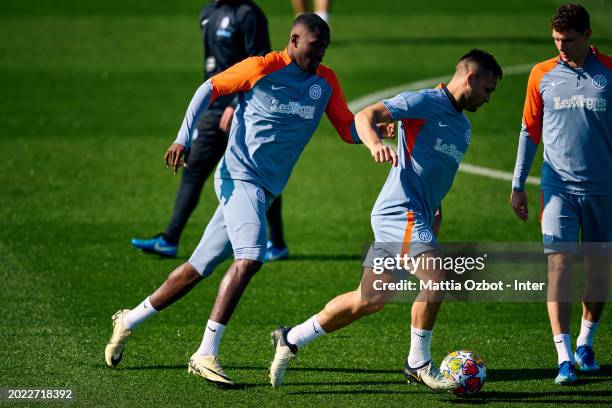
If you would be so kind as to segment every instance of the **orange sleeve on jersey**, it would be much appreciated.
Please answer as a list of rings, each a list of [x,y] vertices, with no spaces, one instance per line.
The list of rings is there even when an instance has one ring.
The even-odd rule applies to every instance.
[[[326,113],[330,121],[344,141],[351,144],[356,142],[352,135],[351,129],[354,122],[354,116],[348,107],[346,100],[335,73],[328,67],[320,65],[317,70],[317,74],[326,80],[332,89],[332,93],[327,105]]]
[[[247,58],[211,78],[212,88],[212,93],[211,102],[220,96],[241,92],[245,92],[251,89],[259,79],[288,65],[291,61],[286,51],[269,53],[264,56],[256,56]]]
[[[536,144],[540,143],[542,132],[543,108],[543,101],[540,92],[540,83],[545,74],[554,68],[557,64],[557,58],[554,58],[538,64],[533,67],[528,80],[525,102],[522,119],[531,140]]]
[[[612,69],[612,57],[605,54],[601,53],[594,47],[592,47],[593,50],[597,59],[608,69]]]

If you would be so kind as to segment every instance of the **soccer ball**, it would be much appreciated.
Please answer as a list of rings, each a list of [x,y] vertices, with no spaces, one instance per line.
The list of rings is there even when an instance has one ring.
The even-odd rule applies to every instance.
[[[459,386],[452,392],[457,395],[462,396],[476,393],[480,391],[484,385],[486,376],[486,368],[483,360],[476,354],[470,351],[464,350],[459,350],[450,353],[445,357],[440,366],[441,373],[447,378],[455,382]]]

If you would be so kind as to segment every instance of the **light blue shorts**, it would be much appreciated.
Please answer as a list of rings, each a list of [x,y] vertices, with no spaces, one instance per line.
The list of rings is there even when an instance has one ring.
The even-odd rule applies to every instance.
[[[266,211],[275,197],[257,185],[246,181],[215,178],[214,183],[219,205],[208,225],[200,242],[188,262],[203,276],[209,276],[216,266],[230,256],[233,249],[234,259],[248,259],[263,262],[266,252],[267,233],[266,228]]]
[[[409,209],[408,211],[394,214],[382,215],[376,215],[371,217],[371,223],[374,234],[375,240],[370,247],[362,265],[366,267],[373,267],[375,262],[375,258],[381,258],[390,257],[394,258],[398,255],[402,256],[406,254],[410,257],[415,257],[425,252],[437,249],[438,245],[436,238],[429,224],[425,219],[421,213]]]
[[[545,253],[567,252],[578,253],[579,249],[578,242],[602,244],[603,247],[608,247],[612,237],[612,195],[577,195],[543,190],[541,194],[542,201],[541,208],[541,217],[542,233]],[[590,248],[595,245],[588,244]]]

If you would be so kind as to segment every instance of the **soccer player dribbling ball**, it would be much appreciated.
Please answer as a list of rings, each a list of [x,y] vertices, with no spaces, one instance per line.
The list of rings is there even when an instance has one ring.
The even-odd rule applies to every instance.
[[[461,58],[448,85],[440,84],[437,88],[399,94],[395,97],[369,106],[357,114],[355,120],[359,136],[368,147],[381,143],[376,136],[375,123],[401,121],[398,142],[398,166],[393,166],[372,211],[371,221],[375,239],[363,264],[363,279],[357,289],[334,298],[321,311],[304,322],[292,328],[281,326],[272,333],[275,354],[270,370],[270,380],[273,387],[281,387],[289,363],[304,346],[319,337],[342,328],[364,316],[380,311],[393,295],[387,291],[373,291],[373,268],[376,258],[404,254],[412,256],[436,257],[441,255],[436,240],[437,230],[441,217],[441,202],[451,186],[461,161],[471,141],[471,126],[463,110],[474,112],[489,100],[502,76],[502,70],[492,55],[482,50],[472,50]],[[443,295],[439,290],[422,290],[412,306],[410,351],[404,365],[404,373],[409,381],[423,383],[432,389],[444,391],[453,390],[457,385],[443,376],[431,359],[430,342],[433,328]],[[445,271],[420,269],[415,272],[418,278],[441,282],[445,277]]]

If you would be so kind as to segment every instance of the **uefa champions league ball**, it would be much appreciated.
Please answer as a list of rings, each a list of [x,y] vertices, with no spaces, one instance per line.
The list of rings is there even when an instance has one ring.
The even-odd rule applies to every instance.
[[[486,368],[483,360],[476,354],[470,351],[464,350],[459,350],[450,353],[445,357],[440,366],[440,372],[447,378],[453,381],[457,384],[457,388],[452,392],[456,395],[463,396],[473,394],[479,392],[484,385],[486,376]]]

